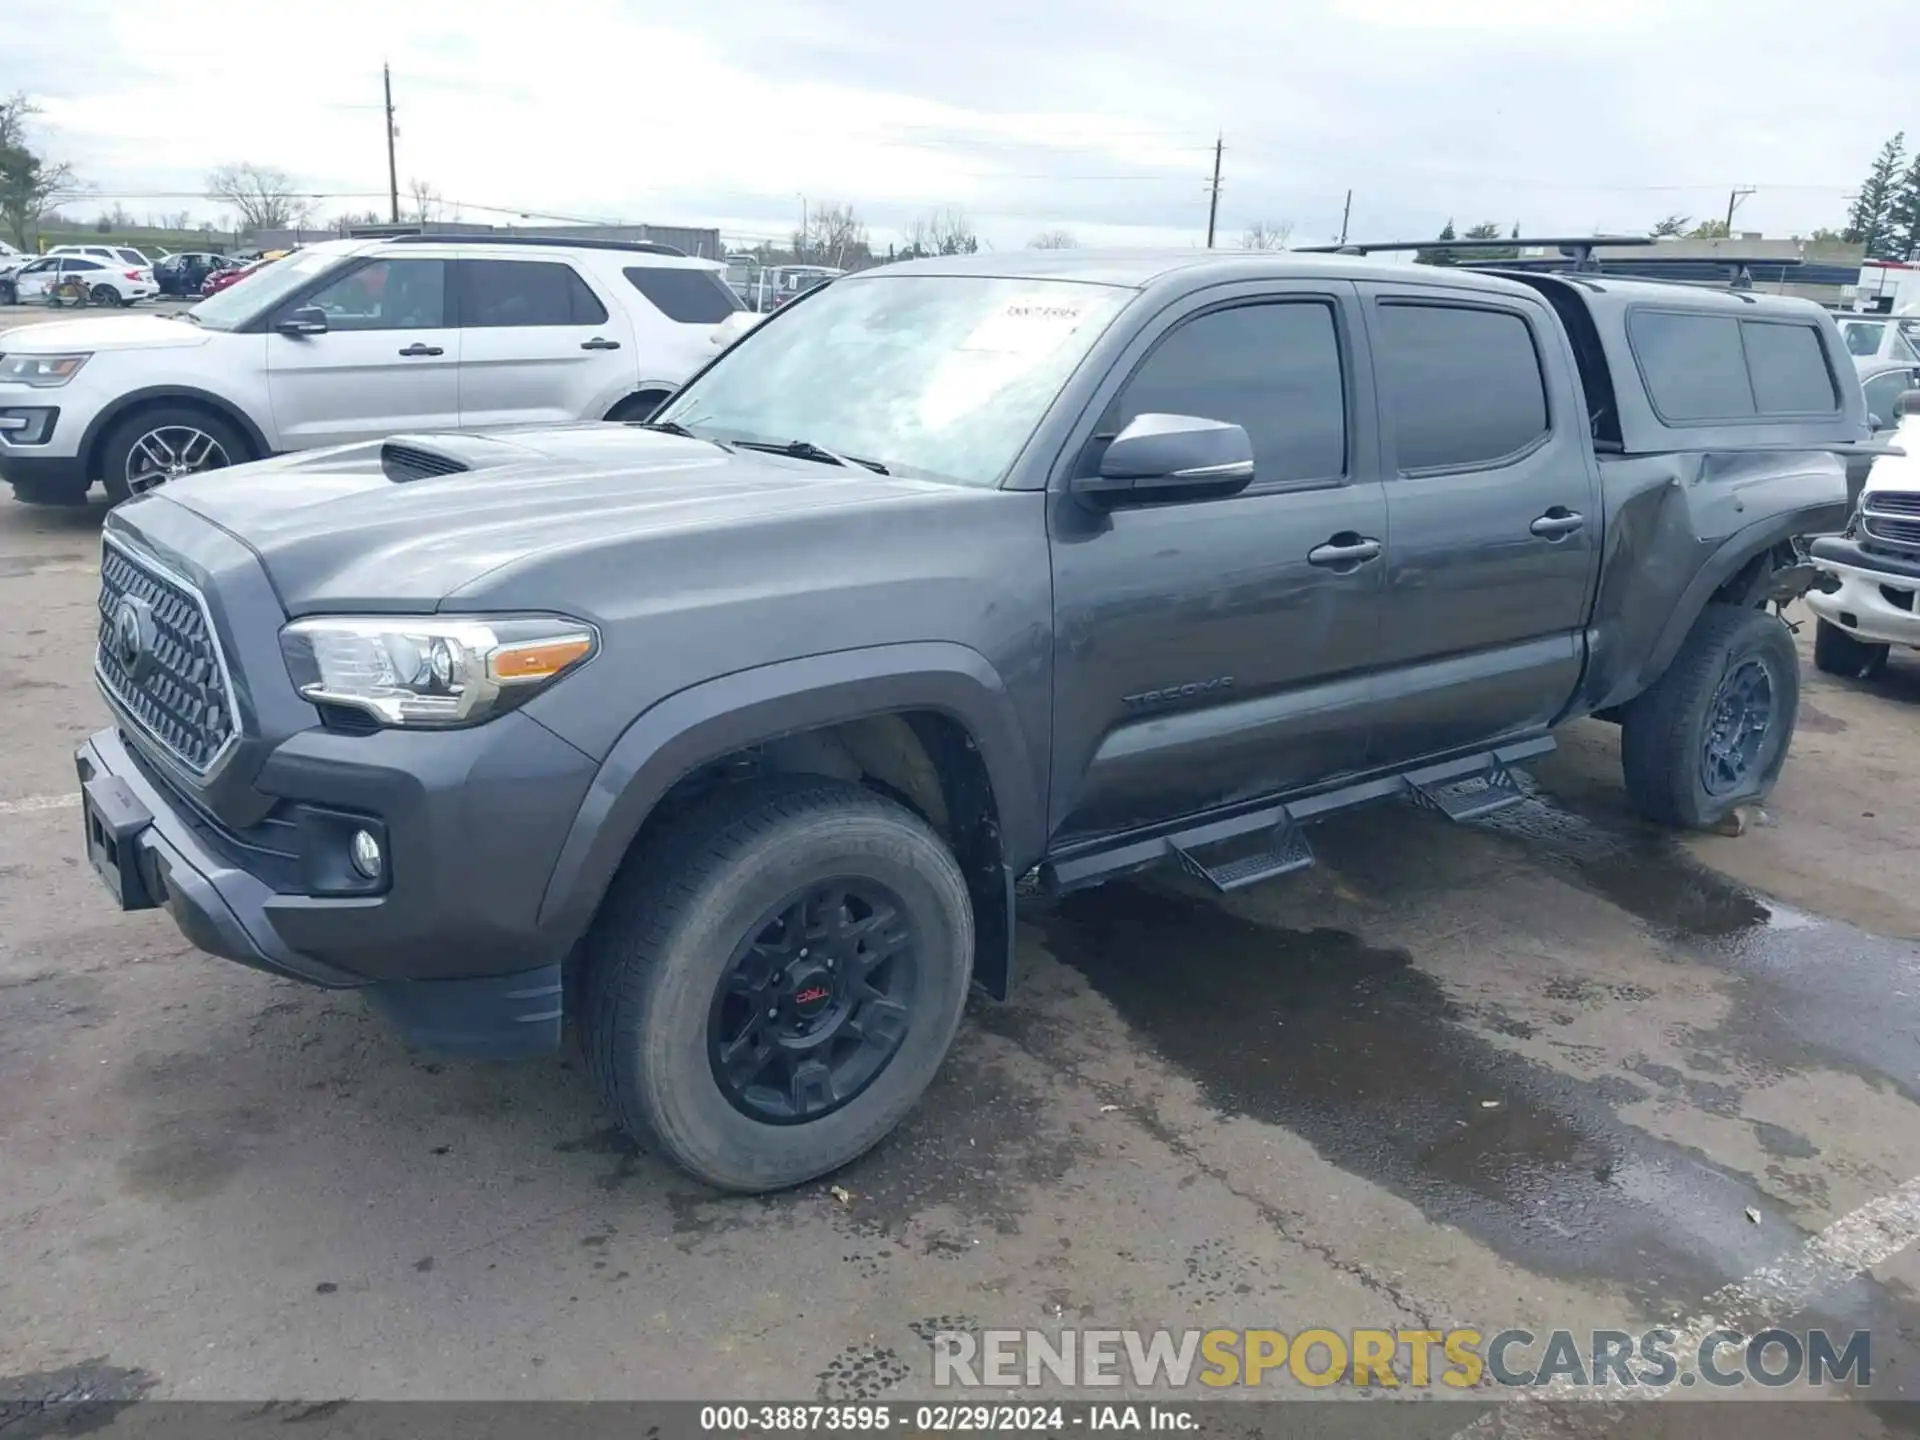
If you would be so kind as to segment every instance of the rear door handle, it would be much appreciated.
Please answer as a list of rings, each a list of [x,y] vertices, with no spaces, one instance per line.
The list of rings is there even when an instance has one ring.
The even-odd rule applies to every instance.
[[[408,347],[401,349],[396,353],[403,357],[436,357],[445,354],[442,347],[430,347],[418,341]]]
[[[580,349],[585,350],[616,350],[620,348],[619,342],[600,337],[596,337],[580,344]]]
[[[1359,536],[1351,532],[1342,532],[1309,551],[1307,557],[1309,563],[1318,567],[1338,569],[1350,569],[1378,557],[1383,552],[1380,540]]]
[[[1580,513],[1568,511],[1565,507],[1556,506],[1530,523],[1531,534],[1551,540],[1557,540],[1580,530],[1584,525],[1584,518]]]

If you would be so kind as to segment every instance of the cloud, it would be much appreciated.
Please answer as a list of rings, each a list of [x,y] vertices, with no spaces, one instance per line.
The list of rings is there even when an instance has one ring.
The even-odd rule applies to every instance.
[[[1293,221],[1301,241],[1331,236],[1351,186],[1356,234],[1428,235],[1449,217],[1552,230],[1643,227],[1665,213],[1719,214],[1733,185],[1760,187],[1739,213],[1744,226],[1786,231],[1839,222],[1850,189],[1885,136],[1916,119],[1898,47],[1859,44],[1909,23],[1899,0],[1855,0],[1843,25],[1785,0],[1611,0],[1604,6],[1489,0],[1465,7],[1397,0],[1199,0],[1173,7],[1156,0],[971,0],[967,7],[905,6],[894,0],[713,0],[679,9],[582,0],[532,7],[503,0],[331,0],[322,17],[267,11],[240,25],[127,24],[117,0],[61,0],[0,49],[0,91],[27,87],[44,103],[48,147],[132,211],[212,207],[174,198],[229,159],[276,165],[323,192],[322,213],[369,208],[386,191],[378,61],[394,65],[402,185],[418,175],[451,199],[542,214],[723,225],[742,234],[784,235],[807,203],[853,202],[882,238],[933,205],[964,205],[993,243],[1009,247],[1052,225],[1091,240],[1193,241],[1203,232],[1213,136],[1226,136],[1220,228],[1231,236],[1254,220]]]

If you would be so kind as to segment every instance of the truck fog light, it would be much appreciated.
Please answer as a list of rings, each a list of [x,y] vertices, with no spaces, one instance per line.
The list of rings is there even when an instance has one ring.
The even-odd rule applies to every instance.
[[[383,868],[383,853],[378,839],[365,829],[355,831],[350,844],[351,861],[354,867],[361,875],[370,880],[380,879]]]

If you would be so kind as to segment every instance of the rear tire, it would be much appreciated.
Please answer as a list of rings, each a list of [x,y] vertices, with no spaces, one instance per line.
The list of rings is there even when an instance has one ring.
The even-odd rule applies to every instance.
[[[1711,828],[1738,806],[1760,800],[1770,791],[1786,760],[1798,711],[1798,658],[1790,632],[1782,620],[1766,611],[1713,603],[1704,610],[1666,672],[1654,685],[1623,708],[1621,751],[1626,788],[1639,811],[1657,823],[1686,828]]]
[[[1886,665],[1891,647],[1887,644],[1864,641],[1824,619],[1819,619],[1816,626],[1814,653],[1814,666],[1824,673],[1844,678],[1864,680],[1878,674]]]
[[[94,305],[104,307],[120,307],[126,304],[118,292],[108,285],[98,285],[92,290],[89,298]]]
[[[948,848],[918,816],[890,800],[845,781],[796,775],[731,787],[642,842],[618,874],[587,939],[583,1027],[588,1062],[621,1127],[712,1186],[749,1194],[786,1188],[838,1169],[886,1137],[918,1101],[946,1054],[961,1018],[971,977],[974,923],[964,877]],[[845,900],[815,905],[817,893]]]

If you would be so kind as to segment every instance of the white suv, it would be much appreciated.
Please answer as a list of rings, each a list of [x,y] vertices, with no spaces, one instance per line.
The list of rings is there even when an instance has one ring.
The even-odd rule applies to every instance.
[[[741,309],[717,262],[692,259],[663,246],[604,241],[410,236],[317,243],[276,261],[177,317],[78,318],[0,332],[0,472],[23,501],[80,504],[95,479],[117,500],[179,475],[285,452],[418,431],[562,421],[642,419],[738,330],[725,323]]]

